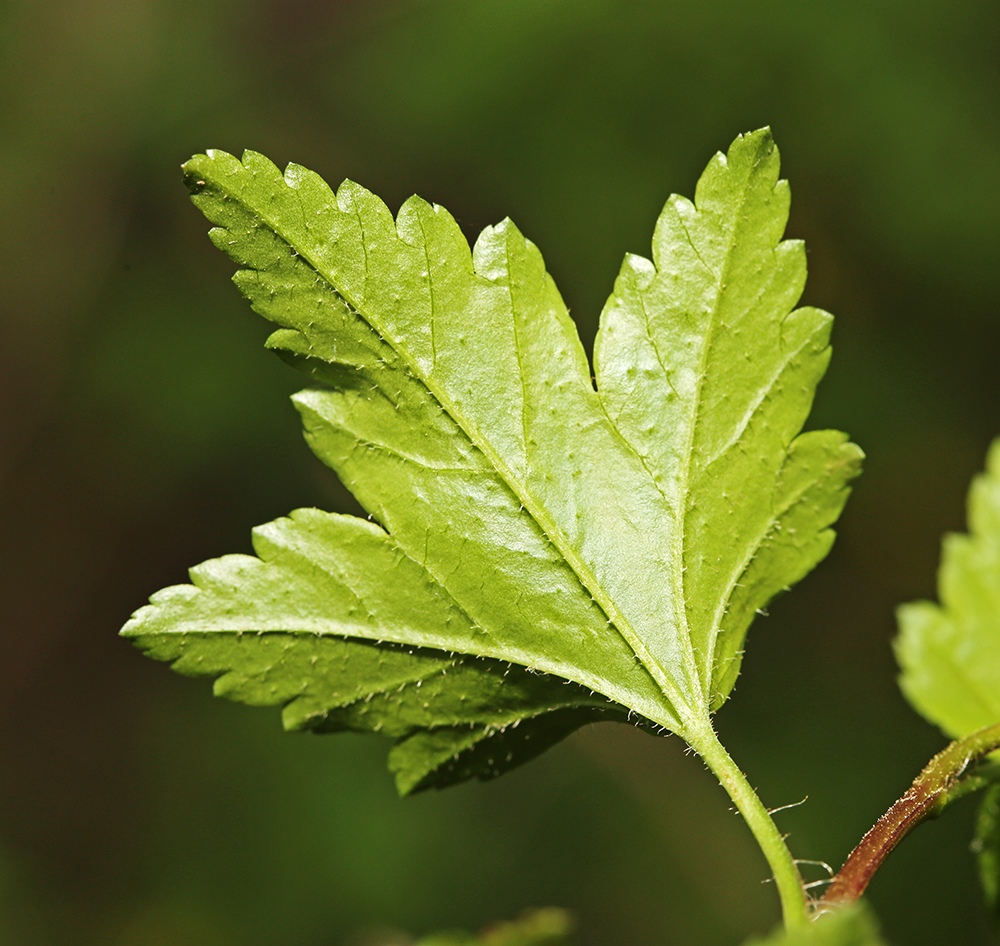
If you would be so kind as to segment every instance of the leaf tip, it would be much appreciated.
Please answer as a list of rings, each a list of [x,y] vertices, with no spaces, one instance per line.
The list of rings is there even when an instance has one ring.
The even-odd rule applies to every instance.
[[[757,129],[739,134],[730,147],[730,151],[735,147],[739,146],[746,150],[761,152],[768,154],[776,147],[770,126],[766,125]]]
[[[197,195],[205,186],[207,182],[204,178],[202,165],[207,160],[211,160],[207,154],[198,154],[193,156],[181,165],[183,180],[192,195]]]

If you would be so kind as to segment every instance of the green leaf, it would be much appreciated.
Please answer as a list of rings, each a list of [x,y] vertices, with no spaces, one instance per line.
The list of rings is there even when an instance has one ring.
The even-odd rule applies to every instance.
[[[955,739],[1000,721],[1000,438],[989,449],[986,472],[973,480],[968,499],[969,534],[953,534],[945,537],[938,579],[940,605],[925,601],[903,605],[897,611],[900,633],[894,645],[901,670],[900,687],[916,710]]]
[[[745,942],[744,946],[885,946],[885,942],[879,934],[878,925],[871,910],[861,901],[818,916],[812,924],[787,931],[779,930],[767,938],[753,937]]]
[[[806,280],[803,244],[781,240],[790,201],[769,131],[742,136],[708,165],[692,202],[671,196],[655,228],[652,261],[628,256],[601,318],[592,373],[572,322],[537,250],[508,220],[483,232],[471,250],[448,212],[412,197],[394,219],[381,200],[349,181],[334,194],[317,175],[292,164],[283,175],[261,155],[208,152],[184,165],[194,201],[215,226],[210,237],[242,267],[234,279],[256,311],[279,326],[267,342],[317,383],[295,397],[309,442],[378,524],[304,509],[255,531],[255,557],[229,556],[193,569],[192,585],[164,590],[122,630],[150,653],[186,672],[219,676],[216,690],[247,702],[282,703],[291,728],[380,730],[400,738],[391,760],[402,791],[502,772],[588,720],[632,715],[692,740],[732,690],[751,618],[772,596],[803,577],[827,552],[861,452],[837,431],[799,433],[829,358],[830,315],[809,307],[792,311]]]
[[[950,534],[944,540],[938,579],[939,604],[922,600],[901,606],[897,611],[900,633],[895,642],[896,657],[902,669],[899,684],[913,708],[953,738],[962,738],[1000,721],[1000,438],[989,449],[985,472],[973,479],[968,498],[969,534]],[[980,878],[988,909],[996,922],[1000,914],[1000,785],[989,786],[978,808],[974,842]]]
[[[215,693],[250,705],[281,705],[286,730],[373,731],[400,738],[389,759],[402,794],[480,774],[487,776],[531,758],[586,721],[623,717],[606,699],[547,675],[531,673],[517,665],[370,640],[307,631],[338,621],[348,634],[352,617],[364,628],[382,627],[389,636],[398,624],[412,621],[448,623],[457,620],[436,590],[407,595],[410,588],[422,589],[419,571],[410,560],[392,555],[378,528],[355,518],[305,509],[253,531],[258,557],[232,555],[191,569],[195,586],[175,586],[155,594],[138,644],[154,659],[171,661],[178,673],[215,676]],[[312,603],[313,613],[302,612],[298,633],[271,633],[275,614],[288,621],[288,601]],[[184,615],[160,634],[155,629],[169,615]],[[295,568],[298,557],[311,548],[310,568]],[[398,581],[397,594],[384,595],[383,588]]]

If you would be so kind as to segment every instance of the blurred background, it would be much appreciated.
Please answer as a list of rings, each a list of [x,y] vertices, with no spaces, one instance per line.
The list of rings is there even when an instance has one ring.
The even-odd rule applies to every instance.
[[[890,647],[896,603],[933,595],[941,532],[964,529],[964,494],[1000,424],[1000,122],[1000,9],[994,0],[687,0],[504,0],[3,0],[0,4],[0,259],[2,630],[0,705],[0,942],[33,946],[356,946],[395,931],[481,926],[531,906],[560,905],[577,913],[583,946],[727,946],[771,927],[779,913],[762,858],[719,787],[680,744],[609,723],[589,729],[502,780],[397,800],[384,764],[387,743],[374,737],[283,735],[277,713],[215,701],[207,681],[179,678],[115,637],[119,626],[157,588],[186,580],[186,567],[222,553],[250,550],[250,528],[304,504],[346,510],[349,498],[305,447],[288,396],[303,380],[261,346],[268,330],[227,281],[234,267],[205,239],[206,223],[188,201],[177,166],[196,150],[249,148],[368,186],[395,208],[413,191],[450,208],[469,237],[508,214],[540,246],[588,345],[624,252],[648,253],[652,224],[670,191],[690,195],[704,163],[739,132],[771,124],[794,192],[789,235],[807,240],[811,272],[805,300],[835,312],[834,358],[809,425],[847,429],[869,456],[828,561],[752,627],[741,682],[716,720],[723,739],[771,807],[809,799],[777,816],[797,856],[838,864],[945,740],[902,702]],[[968,802],[909,837],[872,884],[870,898],[895,944],[992,943],[968,851],[974,805]]]

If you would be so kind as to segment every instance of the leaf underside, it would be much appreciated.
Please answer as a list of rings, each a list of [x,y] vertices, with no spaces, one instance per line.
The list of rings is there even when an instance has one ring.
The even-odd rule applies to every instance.
[[[348,180],[335,193],[315,174],[292,164],[283,175],[261,155],[208,152],[184,165],[194,201],[214,225],[210,238],[242,267],[233,279],[258,313],[279,326],[267,343],[316,382],[295,397],[311,448],[349,487],[375,522],[306,509],[254,530],[255,556],[227,556],[192,569],[192,584],[162,590],[122,630],[149,653],[184,672],[217,676],[216,692],[247,702],[283,705],[288,728],[377,730],[398,738],[390,760],[403,792],[496,774],[532,756],[588,720],[629,717],[688,736],[727,698],[738,674],[744,638],[755,611],[822,560],[862,454],[835,430],[799,434],[829,358],[830,315],[811,308],[793,309],[806,280],[803,244],[781,240],[790,198],[768,131],[742,136],[707,166],[692,202],[671,196],[656,226],[651,260],[628,255],[601,318],[593,369],[538,251],[508,220],[484,231],[471,249],[447,211],[412,197],[395,218],[375,196]]]
[[[940,604],[924,601],[902,605],[897,611],[900,633],[895,643],[896,657],[902,669],[899,686],[916,710],[955,739],[1000,721],[1000,438],[990,446],[986,471],[973,480],[968,499],[969,534],[951,534],[944,538],[938,581]]]

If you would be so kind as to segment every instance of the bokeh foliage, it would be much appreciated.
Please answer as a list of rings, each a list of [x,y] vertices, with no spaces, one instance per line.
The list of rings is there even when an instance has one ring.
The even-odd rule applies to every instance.
[[[723,739],[771,805],[810,799],[779,817],[797,854],[837,862],[943,743],[901,700],[889,645],[896,603],[932,594],[941,531],[962,528],[965,488],[1000,425],[1000,326],[995,258],[1000,217],[1000,62],[994,53],[1000,10],[987,0],[641,3],[618,0],[409,0],[201,0],[84,0],[71,4],[9,0],[0,6],[3,303],[0,309],[4,644],[0,789],[0,938],[27,945],[361,944],[384,928],[476,927],[548,902],[577,911],[583,944],[725,944],[770,927],[777,909],[762,863],[716,785],[680,748],[608,723],[503,780],[397,801],[377,742],[281,735],[274,718],[211,700],[206,685],[169,676],[114,637],[126,615],[195,560],[249,547],[249,527],[302,504],[353,512],[348,496],[311,461],[287,396],[300,381],[261,346],[268,329],[246,312],[181,185],[178,164],[204,147],[257,150],[363,183],[396,206],[412,192],[449,206],[468,236],[509,214],[540,247],[587,341],[625,251],[646,252],[649,231],[669,191],[689,193],[706,157],[749,128],[773,126],[794,191],[790,232],[810,247],[807,301],[836,313],[833,362],[809,425],[847,429],[869,456],[830,560],[754,627],[737,699],[717,717]],[[899,943],[989,942],[968,850],[971,805],[910,837],[870,890],[888,938]]]

